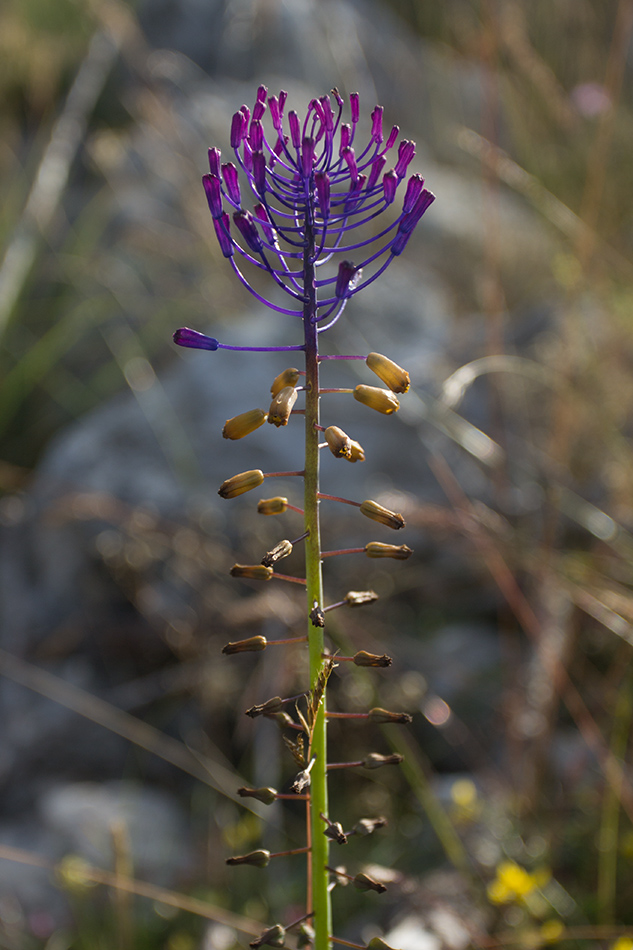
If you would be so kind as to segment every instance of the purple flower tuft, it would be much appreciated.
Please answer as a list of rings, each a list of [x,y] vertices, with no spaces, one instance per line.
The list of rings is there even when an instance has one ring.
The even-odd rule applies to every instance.
[[[215,351],[220,347],[217,340],[198,331],[185,327],[177,329],[173,335],[173,342],[184,347]]]

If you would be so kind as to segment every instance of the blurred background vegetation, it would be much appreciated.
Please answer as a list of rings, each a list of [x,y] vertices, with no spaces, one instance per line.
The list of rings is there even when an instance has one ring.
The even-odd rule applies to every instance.
[[[403,656],[396,674],[375,687],[343,670],[337,687],[342,705],[394,704],[418,713],[411,734],[385,739],[408,756],[401,774],[367,786],[350,777],[341,821],[353,824],[356,805],[387,816],[397,831],[361,843],[362,860],[397,871],[393,897],[381,909],[350,896],[339,924],[351,941],[371,938],[371,918],[405,950],[419,946],[435,910],[450,911],[453,930],[432,929],[433,948],[571,945],[633,950],[633,776],[630,769],[633,521],[632,383],[633,349],[633,2],[629,0],[389,0],[369,6],[358,0],[351,8],[390,26],[424,65],[428,84],[403,100],[404,124],[421,129],[430,164],[453,178],[477,182],[482,196],[480,240],[426,243],[427,260],[450,289],[451,338],[422,398],[423,422],[474,463],[484,486],[475,498],[431,440],[426,464],[440,489],[401,497],[409,523],[424,536],[424,561],[382,583],[392,600],[377,613],[333,626],[339,643]],[[249,310],[215,246],[199,183],[206,146],[225,140],[231,111],[257,82],[256,30],[276,5],[221,3],[222,21],[248,33],[234,62],[210,41],[207,58],[164,49],[190,4],[81,0],[4,0],[0,12],[0,516],[9,547],[28,526],[29,499],[47,494],[39,472],[58,434],[125,392],[142,404],[178,361],[170,337],[176,326],[223,326]],[[222,578],[236,541],[227,526],[191,505],[177,515],[104,492],[55,500],[54,518],[100,525],[89,549],[127,607],[93,622],[115,631],[95,661],[107,667],[108,700],[70,684],[59,666],[88,635],[67,630],[19,646],[3,637],[2,680],[46,696],[146,751],[117,774],[94,759],[54,776],[84,782],[129,778],[171,790],[177,768],[189,776],[176,786],[195,857],[143,884],[119,810],[109,825],[110,858],[59,854],[2,833],[0,855],[8,867],[39,865],[67,898],[62,909],[22,897],[6,870],[0,888],[0,946],[8,948],[147,948],[231,950],[281,906],[301,905],[301,891],[290,869],[273,878],[250,868],[227,880],[224,856],[259,845],[264,825],[233,802],[236,770],[248,776],[275,743],[266,732],[254,754],[236,711],[273,671],[266,663],[217,668],[218,651],[235,626],[252,634],[297,608],[292,596],[272,604],[227,587]],[[545,246],[533,260],[498,227],[506,195],[531,212]],[[166,460],[185,482],[200,477],[172,417],[168,428],[154,428]],[[157,576],[185,578],[192,602],[176,619],[147,596]],[[407,66],[394,63],[384,94],[395,116]],[[3,790],[4,828],[20,815],[15,787]],[[460,666],[460,651],[475,640],[483,650],[477,670]],[[243,512],[238,523],[268,544],[278,527],[251,528]],[[301,840],[301,815],[290,811],[285,829],[291,840]],[[180,108],[191,89],[201,96],[200,114]],[[280,682],[290,693],[301,672],[290,663]],[[367,583],[345,567],[349,587]],[[334,728],[334,749],[348,743]],[[52,781],[46,763],[39,782]]]

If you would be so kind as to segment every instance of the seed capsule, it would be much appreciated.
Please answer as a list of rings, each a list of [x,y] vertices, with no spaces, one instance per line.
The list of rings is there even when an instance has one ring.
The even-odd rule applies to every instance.
[[[254,431],[262,425],[267,420],[267,413],[260,409],[253,409],[227,420],[222,431],[223,438],[234,440],[240,439]]]
[[[364,891],[372,890],[378,893],[383,893],[387,890],[386,886],[365,874],[361,872],[355,875],[352,882],[354,886],[359,890]]]
[[[262,499],[258,502],[257,509],[258,513],[266,515],[274,515],[284,513],[287,509],[288,503],[288,499],[280,496],[268,499]]]
[[[370,590],[371,591],[349,591],[346,595],[344,599],[348,606],[355,607],[375,602],[378,598],[379,595],[375,592]]]
[[[222,652],[225,655],[231,655],[244,652],[259,652],[265,650],[268,642],[264,636],[255,636],[250,638],[234,642],[230,642],[223,647]]]
[[[408,559],[413,552],[407,545],[402,545],[398,546],[379,542],[369,542],[365,547],[365,551],[368,557],[373,558],[391,558],[403,560]]]
[[[393,723],[402,724],[406,724],[412,722],[412,716],[406,713],[394,713],[376,706],[370,710],[368,714],[369,721],[374,723],[381,724]]]
[[[295,368],[288,368],[278,375],[273,382],[270,389],[272,396],[276,397],[281,390],[287,387],[295,387],[301,374],[299,370]]]
[[[261,564],[267,568],[271,568],[277,561],[286,557],[292,553],[293,547],[292,543],[288,540],[282,540],[270,551],[266,553],[262,559]]]
[[[352,443],[350,438],[343,430],[336,426],[329,426],[324,433],[324,437],[333,455],[338,458],[343,457],[349,459],[351,456]]]
[[[376,655],[363,651],[358,651],[353,658],[354,665],[361,667],[386,668],[392,665],[392,658],[387,655]]]
[[[408,372],[386,357],[380,354],[372,352],[366,357],[366,364],[389,388],[392,392],[399,393],[406,393],[410,387],[410,377]]]
[[[291,386],[286,386],[279,391],[272,400],[268,415],[268,422],[278,427],[287,425],[290,414],[297,398],[297,392],[295,388]]]
[[[397,398],[393,392],[379,388],[360,384],[355,387],[354,394],[354,398],[363,404],[384,414],[391,414],[399,410],[399,403]]]
[[[268,805],[276,801],[277,796],[277,792],[274,788],[270,787],[251,788],[247,787],[240,787],[236,790],[240,797],[250,797]]]
[[[405,528],[405,521],[402,515],[394,512],[380,505],[376,502],[371,500],[365,500],[360,507],[360,512],[370,519],[394,529]]]
[[[365,461],[365,454],[363,448],[357,441],[351,440],[351,452],[350,456],[348,460],[353,463],[360,461]]]
[[[235,577],[246,578],[260,580],[270,580],[273,574],[273,570],[271,566],[262,564],[256,565],[246,565],[234,564],[230,571],[230,576]]]
[[[226,859],[226,865],[239,865],[244,864],[262,868],[267,867],[270,861],[271,853],[267,850],[263,849],[259,849],[244,855],[230,857]]]
[[[251,470],[246,472],[240,473],[224,481],[217,493],[223,498],[227,499],[232,498],[260,486],[264,480],[264,473],[260,470]]]
[[[362,761],[363,768],[372,769],[376,769],[386,765],[397,765],[401,763],[404,757],[398,753],[394,753],[387,755],[383,755],[376,753],[370,753]]]

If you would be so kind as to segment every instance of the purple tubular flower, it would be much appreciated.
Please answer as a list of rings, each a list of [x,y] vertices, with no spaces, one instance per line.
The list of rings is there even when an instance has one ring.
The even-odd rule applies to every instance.
[[[288,115],[288,119],[292,144],[295,149],[299,150],[301,142],[301,132],[299,119],[297,113],[293,110],[291,110]]]
[[[338,273],[335,290],[335,295],[337,299],[344,299],[349,296],[356,285],[360,276],[360,270],[352,261],[344,261],[339,264]]]
[[[258,121],[262,118],[266,110],[266,106],[267,88],[262,84],[258,89],[256,102],[253,111],[253,119]]]
[[[253,152],[262,150],[263,146],[263,138],[264,140],[263,127],[261,121],[253,119],[250,126],[248,141]]]
[[[424,213],[436,198],[430,191],[424,189],[420,193],[412,210],[401,219],[396,235],[390,249],[393,256],[399,256],[404,249],[413,231]]]
[[[339,155],[342,155],[344,149],[348,147],[351,141],[351,127],[348,123],[341,124],[340,133],[340,142]]]
[[[238,149],[246,135],[247,123],[244,113],[240,111],[234,114],[232,120],[230,138],[230,144],[233,149]]]
[[[252,157],[252,164],[253,180],[257,194],[261,197],[264,195],[266,188],[266,160],[263,151],[254,151]]]
[[[248,246],[254,253],[260,253],[263,249],[261,238],[257,230],[253,217],[249,211],[236,211],[233,215],[233,220]]]
[[[221,176],[221,151],[217,148],[209,148],[208,154],[210,173],[220,178]]]
[[[216,234],[223,256],[230,259],[234,254],[234,249],[232,240],[230,236],[230,222],[228,213],[224,212],[220,218],[213,221]]]
[[[253,207],[253,209],[268,243],[274,246],[278,245],[275,233],[271,225],[267,210],[263,204],[259,203]]]
[[[383,107],[377,105],[371,114],[372,124],[371,141],[381,145],[384,138],[382,128]]]
[[[283,135],[282,126],[282,115],[278,99],[274,96],[269,96],[268,103],[273,128],[277,131],[280,136]]]
[[[214,219],[221,217],[223,210],[221,184],[220,179],[214,174],[205,174],[202,179],[210,211]]]
[[[217,340],[202,333],[186,327],[177,329],[173,335],[173,342],[184,347],[215,351],[219,348],[219,344]]]
[[[222,166],[222,172],[226,189],[230,199],[237,207],[241,207],[241,196],[237,170],[233,163],[224,163]]]
[[[354,184],[358,176],[358,172],[354,150],[350,145],[341,150],[341,156],[348,166],[352,182]]]
[[[303,144],[301,156],[302,164],[302,172],[305,178],[309,178],[313,168],[315,149],[315,143],[313,137],[305,137],[303,140]]]
[[[407,168],[415,154],[415,143],[404,139],[400,144],[398,154],[398,160],[394,170],[399,179],[404,178]]]
[[[390,150],[394,145],[399,133],[399,128],[396,124],[392,128],[384,148],[384,152]]]
[[[334,115],[331,104],[330,97],[328,96],[324,96],[319,99],[323,112],[325,127],[327,133],[332,133],[334,126]]]
[[[315,175],[315,181],[318,205],[324,220],[328,220],[330,209],[330,179],[327,172],[318,171]]]
[[[399,180],[394,170],[392,169],[383,175],[383,183],[384,195],[386,203],[390,204],[394,201],[397,187],[399,182]]]
[[[403,212],[407,214],[412,211],[416,201],[419,196],[424,184],[424,178],[418,174],[414,174],[409,180],[407,184],[407,188],[403,204]]]
[[[350,94],[350,99],[351,121],[354,126],[358,123],[360,115],[359,98],[359,94],[357,93]]]
[[[252,150],[249,144],[247,138],[243,144],[243,162],[245,170],[249,173],[252,171]]]
[[[369,191],[374,188],[386,163],[386,158],[384,155],[380,155],[372,162],[369,175],[367,181],[367,190]]]

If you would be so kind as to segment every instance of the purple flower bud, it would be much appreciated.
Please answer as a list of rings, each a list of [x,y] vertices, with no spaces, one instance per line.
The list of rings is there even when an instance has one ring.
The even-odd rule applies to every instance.
[[[418,174],[414,174],[409,180],[407,184],[407,188],[403,204],[403,211],[406,215],[412,210],[424,184],[424,178]]]
[[[221,184],[220,179],[214,174],[205,174],[202,179],[204,188],[211,213],[214,219],[221,217],[223,210]]]
[[[288,93],[281,89],[279,96],[279,100],[280,114],[283,116],[284,109],[287,98]]]
[[[366,179],[366,175],[360,175],[356,180],[351,182],[350,189],[345,204],[346,213],[351,213],[351,212],[357,204],[361,193],[365,185]]]
[[[327,172],[320,171],[315,174],[315,179],[317,198],[322,217],[325,221],[328,218],[330,209],[330,180]]]
[[[348,147],[351,140],[351,127],[348,123],[341,124],[340,133],[340,142],[339,155],[342,155],[343,150]]]
[[[253,111],[253,120],[260,120],[266,111],[266,104],[267,88],[262,85],[258,89],[256,102]]]
[[[252,157],[252,170],[255,188],[258,195],[263,196],[266,189],[266,160],[263,151],[254,151]]]
[[[319,99],[323,110],[325,126],[327,132],[332,133],[334,126],[334,114],[332,109],[330,97],[328,96],[323,96]]]
[[[249,211],[236,211],[233,215],[234,222],[250,249],[255,253],[260,253],[263,249],[262,241],[255,225],[253,217]]]
[[[245,169],[249,174],[252,170],[252,150],[249,144],[247,138],[243,144],[243,161]]]
[[[350,100],[351,120],[353,125],[357,124],[359,120],[360,111],[359,102],[359,93],[351,93],[350,96]]]
[[[335,290],[335,295],[337,299],[344,299],[349,296],[357,284],[361,276],[362,271],[352,262],[348,261],[344,261],[339,264],[338,273]]]
[[[269,107],[272,124],[274,128],[280,136],[282,133],[282,117],[278,99],[274,96],[270,96],[268,100]]]
[[[221,156],[221,151],[217,148],[211,148],[208,150],[209,166],[211,174],[215,175],[219,178],[221,175],[221,166],[220,162]]]
[[[225,185],[228,195],[231,200],[237,207],[241,207],[241,196],[237,170],[233,163],[224,163],[221,167]]]
[[[245,118],[246,122],[246,127],[249,124],[251,116],[250,110],[245,104],[241,106],[240,110],[243,114]]]
[[[228,213],[224,212],[220,218],[213,221],[216,234],[223,255],[228,258],[234,256],[234,249],[232,240],[230,236],[230,222]]]
[[[232,120],[230,138],[231,147],[235,149],[239,148],[246,134],[247,123],[243,112],[239,111],[234,114]]]
[[[399,226],[399,230],[405,233],[411,233],[418,223],[422,216],[435,199],[435,196],[429,191],[424,188],[419,195],[412,210],[402,218]]]
[[[314,139],[311,137],[305,137],[303,140],[303,145],[301,158],[302,162],[302,173],[307,179],[312,173],[315,149]]]
[[[173,335],[173,342],[183,347],[203,349],[212,351],[216,351],[219,346],[218,341],[198,331],[185,327],[177,329]]]
[[[358,172],[354,150],[350,145],[341,150],[341,156],[348,166],[352,182],[355,183],[358,177]]]
[[[395,167],[395,171],[399,179],[401,179],[405,176],[407,168],[415,154],[415,142],[404,140],[400,144],[398,152],[398,160]]]
[[[252,151],[261,151],[263,147],[263,127],[261,121],[253,119],[250,126],[248,141]]]
[[[253,210],[259,222],[268,243],[275,246],[277,245],[277,240],[276,235],[271,225],[267,210],[263,204],[259,203],[254,206]]]
[[[399,133],[399,128],[396,124],[392,128],[386,143],[385,146],[384,151],[387,151],[392,148],[396,140]]]
[[[311,100],[308,109],[308,114],[312,109],[316,112],[320,123],[323,127],[325,124],[325,117],[321,103],[317,98]]]
[[[373,189],[386,163],[386,156],[381,155],[375,159],[371,166],[367,182],[367,191]]]
[[[298,150],[300,148],[301,140],[300,122],[297,113],[293,110],[291,110],[288,115],[288,120],[290,131],[292,144],[294,148]]]
[[[377,105],[371,114],[372,124],[371,141],[381,144],[384,138],[382,129],[383,107]]]
[[[391,204],[394,200],[399,179],[393,169],[383,175],[383,187],[385,200],[387,204]]]

